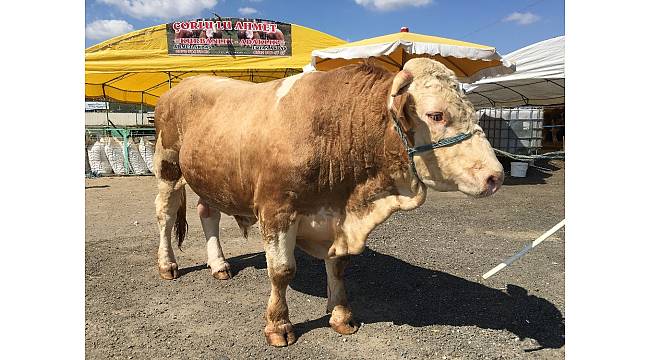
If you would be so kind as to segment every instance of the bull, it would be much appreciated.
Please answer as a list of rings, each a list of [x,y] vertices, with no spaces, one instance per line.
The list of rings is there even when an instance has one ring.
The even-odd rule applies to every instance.
[[[329,72],[303,73],[279,80],[258,84],[212,76],[198,76],[184,80],[161,97],[155,111],[156,143],[154,166],[159,188],[155,203],[160,235],[158,270],[163,279],[178,278],[178,265],[171,245],[173,228],[180,247],[187,229],[185,185],[189,185],[200,198],[197,208],[207,243],[207,263],[216,279],[230,279],[230,266],[224,257],[218,232],[221,213],[234,216],[245,237],[251,225],[259,221],[271,286],[264,331],[267,343],[274,346],[288,346],[296,340],[286,301],[286,290],[296,271],[295,246],[326,263],[329,324],[339,334],[353,334],[358,328],[349,306],[343,282],[343,273],[351,255],[360,254],[371,231],[397,211],[415,209],[425,201],[427,191],[459,191],[474,197],[494,195],[503,182],[503,170],[477,121],[473,107],[460,90],[454,74],[441,64],[431,59],[410,59],[396,75],[369,63],[346,66]]]

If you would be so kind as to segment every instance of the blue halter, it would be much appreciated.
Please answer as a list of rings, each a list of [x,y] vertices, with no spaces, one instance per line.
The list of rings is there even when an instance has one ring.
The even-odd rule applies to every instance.
[[[410,147],[406,136],[401,128],[393,111],[389,111],[391,114],[391,119],[393,120],[395,128],[400,138],[403,143],[408,156],[411,168],[417,179],[421,182],[423,182],[420,178],[416,170],[413,158],[413,156],[417,153],[429,151],[438,148],[453,145],[471,137],[474,133],[461,133],[452,137],[444,138],[440,140],[440,141],[414,147]]]

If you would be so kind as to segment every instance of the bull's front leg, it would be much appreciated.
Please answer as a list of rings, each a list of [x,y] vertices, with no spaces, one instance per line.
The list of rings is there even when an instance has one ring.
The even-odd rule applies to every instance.
[[[266,312],[266,325],[264,331],[267,344],[278,347],[290,345],[297,340],[291,323],[289,319],[289,313],[286,301],[286,291],[289,283],[295,275],[296,267],[294,253],[297,225],[296,221],[279,221],[287,225],[278,226],[278,217],[276,214],[271,221],[260,221],[266,256],[268,275],[271,282],[271,292]]]
[[[345,335],[354,334],[358,329],[358,325],[354,322],[351,310],[348,305],[346,292],[345,290],[343,277],[345,268],[349,262],[349,256],[339,258],[325,259],[326,270],[327,274],[327,287],[328,293],[327,312],[332,314],[329,321],[330,326],[338,333]]]

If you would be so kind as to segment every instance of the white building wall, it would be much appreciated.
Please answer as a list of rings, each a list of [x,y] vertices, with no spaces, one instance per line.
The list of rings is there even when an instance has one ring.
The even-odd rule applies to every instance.
[[[132,126],[145,125],[150,126],[154,124],[148,122],[147,113],[143,114],[137,113],[109,113],[108,117],[112,123],[118,126]],[[96,112],[85,112],[85,126],[95,126],[108,125],[106,117],[106,113]]]

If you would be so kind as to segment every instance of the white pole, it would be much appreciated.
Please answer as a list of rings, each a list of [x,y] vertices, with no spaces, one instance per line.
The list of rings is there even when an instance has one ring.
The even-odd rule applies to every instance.
[[[501,270],[507,266],[511,265],[515,261],[524,255],[543,241],[552,235],[556,232],[561,228],[565,226],[566,218],[561,221],[552,228],[539,237],[531,243],[526,245],[524,248],[517,253],[495,267],[486,273],[482,277],[483,279],[487,279]]]

